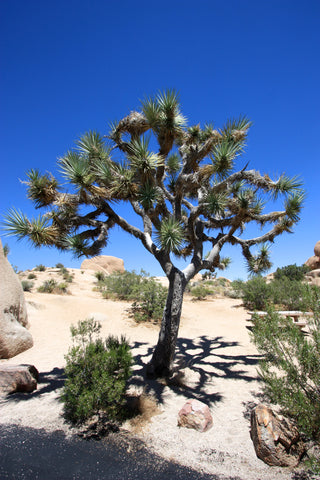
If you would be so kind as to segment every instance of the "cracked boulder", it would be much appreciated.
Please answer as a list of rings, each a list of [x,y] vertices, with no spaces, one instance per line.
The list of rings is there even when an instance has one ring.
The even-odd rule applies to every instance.
[[[251,436],[257,456],[266,463],[271,466],[290,467],[296,467],[305,451],[305,444],[301,439],[297,428],[287,419],[274,413],[272,409],[262,404],[260,404],[253,409],[251,415]]]

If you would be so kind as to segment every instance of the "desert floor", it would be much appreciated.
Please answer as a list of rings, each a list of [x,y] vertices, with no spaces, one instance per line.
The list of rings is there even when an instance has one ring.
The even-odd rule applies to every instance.
[[[41,374],[37,390],[30,394],[16,394],[2,398],[0,402],[1,409],[0,424],[7,427],[16,425],[44,430],[51,433],[61,429],[68,436],[75,434],[64,422],[59,397],[63,383],[64,356],[71,344],[70,325],[93,315],[102,325],[102,336],[125,334],[129,340],[135,357],[135,370],[130,385],[130,392],[151,394],[158,404],[158,412],[143,426],[143,422],[137,425],[128,422],[123,425],[122,434],[142,440],[150,450],[168,460],[221,478],[230,477],[246,480],[289,479],[292,474],[291,470],[269,467],[257,458],[250,437],[250,409],[261,400],[261,385],[258,379],[256,369],[259,356],[250,341],[248,315],[239,300],[225,298],[196,302],[186,297],[184,304],[178,344],[177,365],[184,369],[184,376],[177,373],[177,379],[168,385],[160,381],[144,380],[143,369],[149,358],[158,336],[159,326],[136,324],[128,315],[128,303],[104,300],[98,292],[93,291],[95,279],[93,272],[69,269],[74,275],[74,280],[70,285],[70,295],[57,295],[32,292],[25,295],[27,303],[30,327],[34,342],[33,348],[9,360],[0,360],[12,364],[34,364]],[[177,416],[186,399],[195,398],[208,403],[213,417],[213,428],[203,433],[177,426]],[[37,283],[57,274],[53,270],[37,274]]]

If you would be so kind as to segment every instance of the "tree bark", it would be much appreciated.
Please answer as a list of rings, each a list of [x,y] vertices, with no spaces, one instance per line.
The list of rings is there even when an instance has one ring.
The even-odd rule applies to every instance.
[[[164,311],[157,345],[156,346],[151,360],[147,367],[147,375],[154,377],[169,376],[172,370],[175,354],[177,337],[179,328],[181,315],[184,291],[188,282],[187,281],[184,274],[176,268],[173,268],[169,276],[169,285],[168,294]]]

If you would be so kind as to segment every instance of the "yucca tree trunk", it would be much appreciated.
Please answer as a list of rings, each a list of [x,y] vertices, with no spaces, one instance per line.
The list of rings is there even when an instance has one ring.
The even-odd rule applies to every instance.
[[[177,337],[179,328],[183,301],[183,297],[187,282],[183,273],[177,269],[173,269],[169,277],[169,285],[168,294],[164,311],[157,345],[156,346],[151,360],[147,368],[147,374],[150,376],[158,377],[171,375],[175,353]]]

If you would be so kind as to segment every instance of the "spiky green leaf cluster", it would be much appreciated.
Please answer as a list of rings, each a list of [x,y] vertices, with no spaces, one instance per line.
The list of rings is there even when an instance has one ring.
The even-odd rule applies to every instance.
[[[156,237],[159,247],[166,252],[170,253],[179,254],[185,242],[185,235],[183,226],[181,222],[176,220],[172,217],[162,219],[160,228],[157,232]]]
[[[58,185],[57,180],[53,176],[49,174],[41,175],[37,169],[32,169],[27,172],[27,176],[28,180],[26,183],[28,186],[27,194],[28,198],[35,202],[36,208],[39,208],[50,205],[56,197]]]

